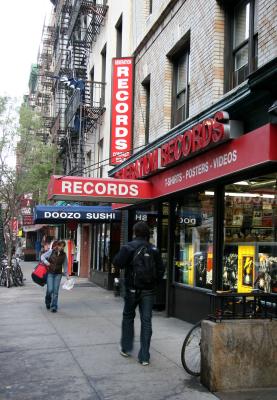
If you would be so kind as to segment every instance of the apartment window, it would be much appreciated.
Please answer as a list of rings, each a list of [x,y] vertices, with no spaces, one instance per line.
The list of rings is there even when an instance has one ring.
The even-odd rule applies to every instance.
[[[173,97],[172,112],[172,126],[176,125],[188,118],[189,112],[189,93],[190,77],[189,52],[188,48],[177,54],[179,55],[173,58],[173,88],[172,93]]]
[[[150,76],[148,76],[142,83],[144,92],[145,106],[145,115],[144,122],[145,140],[145,144],[149,143],[149,136],[150,116]]]
[[[104,166],[103,163],[103,139],[101,139],[98,144],[98,154],[99,172],[98,177],[101,178],[103,177]]]
[[[118,58],[122,57],[122,15],[121,15],[116,25],[116,57]]]
[[[152,14],[152,12],[153,0],[149,0],[149,14]]]
[[[235,2],[231,10],[230,8],[227,14],[229,18],[229,30],[227,30],[227,43],[230,43],[229,53],[226,58],[227,82],[227,91],[238,85],[246,80],[249,74],[256,70],[257,66],[257,45],[258,41],[257,26],[257,16],[258,0],[244,0]]]
[[[92,155],[91,150],[87,152],[86,157],[86,176],[91,176],[92,160]]]
[[[101,104],[105,105],[105,87],[104,83],[106,82],[106,43],[101,52],[101,61],[102,65],[101,76],[101,81],[103,85],[102,84],[101,95]]]
[[[91,83],[90,87],[91,97],[91,103],[93,106],[94,102],[94,84],[93,86],[94,80],[94,67],[93,67],[90,72],[90,79]]]

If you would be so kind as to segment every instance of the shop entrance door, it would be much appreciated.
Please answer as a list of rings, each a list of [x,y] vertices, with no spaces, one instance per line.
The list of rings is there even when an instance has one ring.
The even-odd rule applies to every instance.
[[[80,269],[80,277],[84,277],[87,278],[89,274],[90,259],[89,242],[89,226],[85,225],[86,226],[82,226],[81,245]]]

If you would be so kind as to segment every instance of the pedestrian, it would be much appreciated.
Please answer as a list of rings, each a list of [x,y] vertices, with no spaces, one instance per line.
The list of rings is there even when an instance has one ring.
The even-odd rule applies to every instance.
[[[149,365],[150,354],[149,350],[152,333],[152,310],[155,298],[157,284],[162,280],[164,273],[164,266],[158,249],[149,242],[150,236],[150,231],[148,225],[144,222],[140,221],[133,226],[134,239],[121,247],[120,251],[116,254],[113,260],[113,265],[117,268],[124,269],[124,284],[125,290],[121,337],[121,345],[120,354],[125,357],[129,357],[133,347],[134,337],[134,323],[136,306],[139,306],[140,317],[141,321],[140,344],[140,349],[138,355],[138,361],[144,366]],[[144,275],[142,278],[139,270],[140,265]],[[149,260],[148,264],[144,262],[145,258]],[[152,267],[154,272],[148,273]],[[139,256],[144,252],[143,259]]]
[[[39,261],[40,260],[41,248],[41,242],[37,239],[35,242],[35,247],[36,257],[36,261]]]
[[[66,243],[63,241],[56,241],[52,243],[52,248],[50,249],[41,256],[41,261],[46,265],[48,270],[47,279],[47,287],[45,299],[46,308],[51,310],[53,312],[57,312],[58,304],[58,299],[59,289],[61,280],[63,273],[68,278],[68,265],[67,256],[64,250]]]

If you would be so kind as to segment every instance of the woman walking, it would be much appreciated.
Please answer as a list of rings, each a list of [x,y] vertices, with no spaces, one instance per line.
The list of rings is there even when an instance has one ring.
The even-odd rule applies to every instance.
[[[52,244],[52,249],[49,250],[41,256],[41,261],[46,265],[48,270],[47,281],[47,289],[45,299],[46,308],[51,310],[53,312],[57,312],[58,304],[58,298],[59,290],[61,279],[63,274],[67,276],[68,280],[68,263],[67,256],[64,250],[66,243],[63,241],[57,241]]]

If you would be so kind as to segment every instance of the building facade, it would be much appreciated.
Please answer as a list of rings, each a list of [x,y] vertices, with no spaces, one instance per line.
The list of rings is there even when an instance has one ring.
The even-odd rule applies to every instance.
[[[276,41],[277,7],[274,1],[135,1],[133,12],[133,30],[135,39],[134,140],[133,156],[110,172],[111,176],[126,179],[146,179],[154,185],[152,201],[128,208],[129,226],[125,228],[126,236],[130,235],[130,226],[138,219],[145,219],[151,225],[152,239],[160,248],[167,266],[165,302],[168,314],[191,321],[196,321],[206,316],[210,310],[208,294],[222,289],[249,293],[254,287],[271,293],[276,291],[276,177],[276,78],[277,46]]]
[[[206,1],[176,0],[100,1],[55,0],[51,23],[46,27],[39,64],[38,84],[44,88],[38,92],[43,93],[46,129],[50,125],[48,139],[59,146],[65,175],[106,178],[139,179],[150,181],[152,188],[151,200],[140,202],[123,210],[121,224],[93,223],[78,224],[80,259],[84,274],[103,287],[112,288],[113,279],[111,258],[120,245],[132,237],[131,228],[137,220],[147,221],[151,228],[151,239],[161,250],[167,271],[157,297],[157,304],[165,305],[169,315],[195,322],[208,314],[209,294],[223,289],[247,292],[256,287],[271,293],[277,291],[276,204],[276,121],[277,5],[273,0],[212,0]],[[112,123],[116,108],[112,100],[114,95],[114,58],[132,60],[133,69],[132,114],[132,147],[131,156],[125,154],[119,163],[114,163],[110,148]],[[122,92],[118,98],[123,99],[127,94]]]

